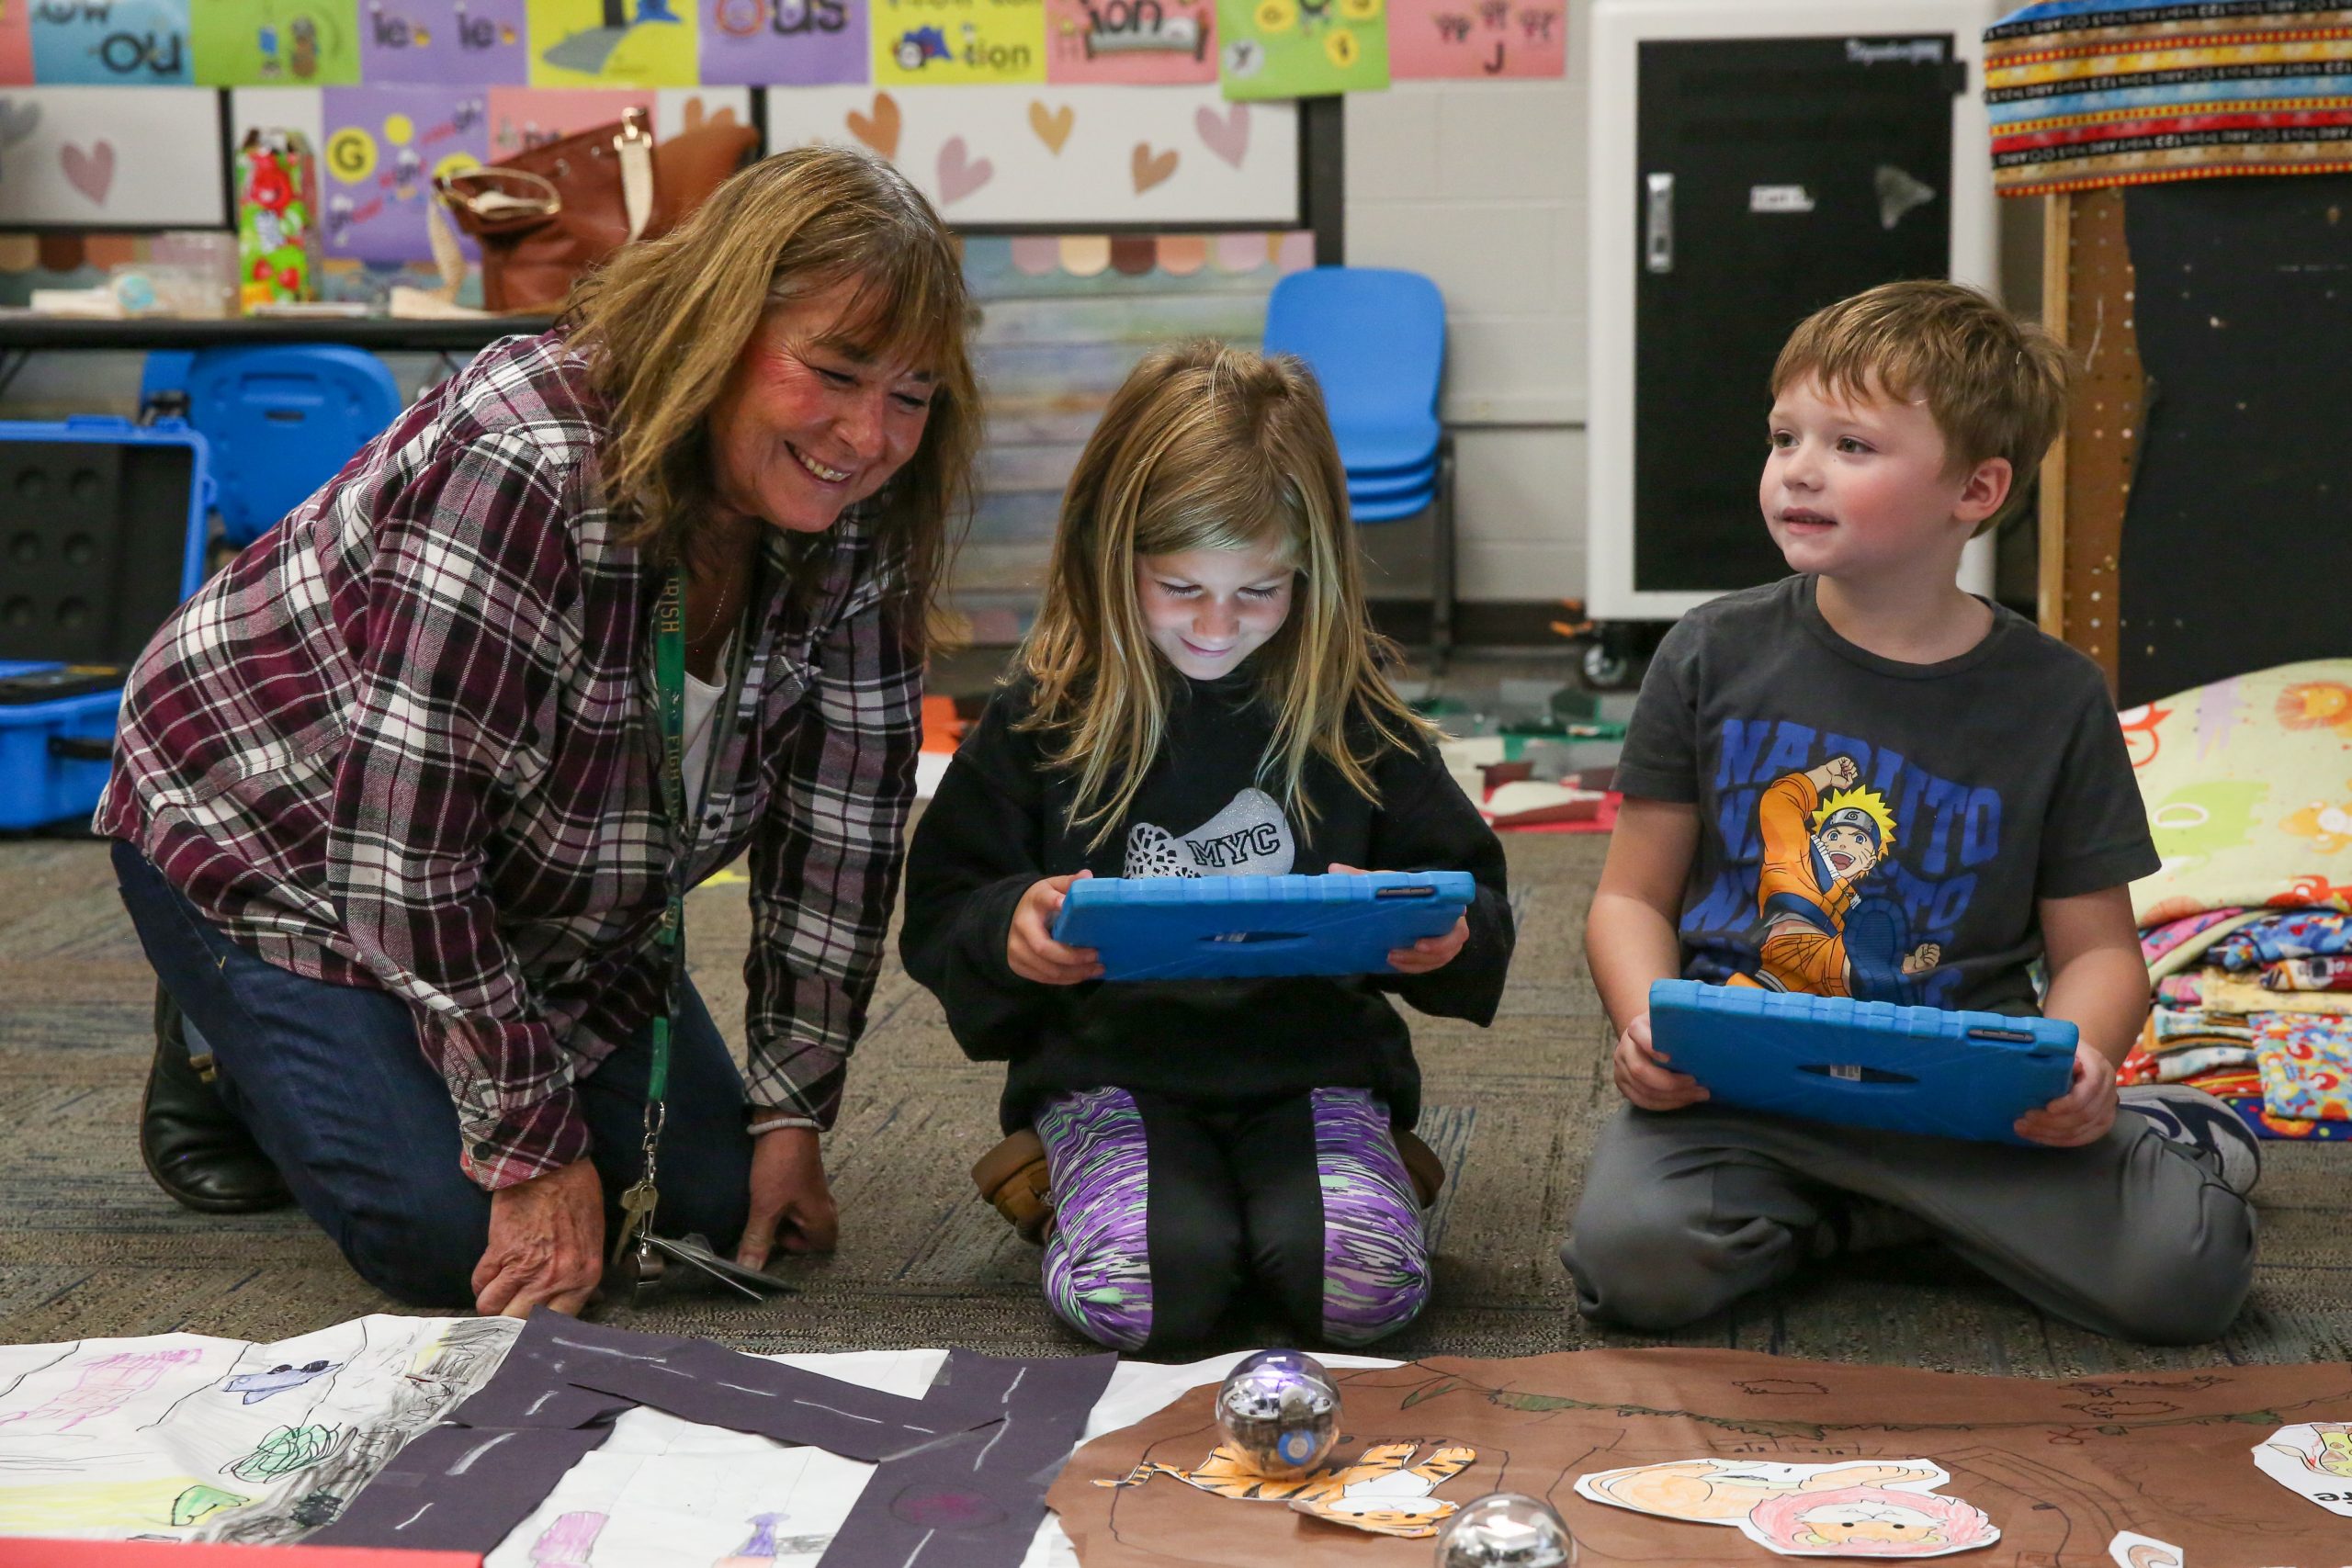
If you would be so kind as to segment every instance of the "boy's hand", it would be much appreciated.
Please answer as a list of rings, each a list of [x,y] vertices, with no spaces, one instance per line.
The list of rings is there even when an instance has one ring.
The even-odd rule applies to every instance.
[[[2071,1085],[2066,1094],[2019,1118],[2014,1127],[2019,1136],[2046,1146],[2064,1148],[2083,1146],[2102,1138],[2112,1125],[2118,1109],[2115,1066],[2086,1042],[2078,1043]]]
[[[1826,795],[1831,789],[1844,790],[1853,788],[1860,779],[1859,768],[1851,757],[1838,756],[1811,770],[1807,775],[1818,793]]]
[[[1468,934],[1466,917],[1458,917],[1452,930],[1442,935],[1419,939],[1410,948],[1392,950],[1386,954],[1391,969],[1399,974],[1413,976],[1427,974],[1442,967],[1455,958],[1466,942]],[[1327,868],[1329,874],[1367,874],[1362,869],[1332,862]]]
[[[1072,882],[1092,876],[1091,871],[1038,880],[1023,895],[1015,909],[1007,939],[1007,962],[1015,974],[1024,979],[1050,986],[1069,986],[1098,978],[1104,973],[1096,950],[1068,946],[1054,940],[1049,933]]]
[[[1688,1075],[1673,1071],[1666,1064],[1668,1059],[1653,1047],[1650,1015],[1645,1012],[1634,1019],[1618,1040],[1611,1060],[1614,1082],[1625,1099],[1638,1108],[1655,1111],[1674,1111],[1709,1099],[1709,1091]]]

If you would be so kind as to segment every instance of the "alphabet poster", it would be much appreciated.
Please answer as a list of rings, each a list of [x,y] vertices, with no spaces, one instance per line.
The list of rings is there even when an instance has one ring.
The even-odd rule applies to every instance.
[[[696,82],[698,16],[692,0],[526,0],[530,45],[530,85],[546,87],[637,86],[685,86]]]
[[[1044,0],[873,0],[873,82],[879,86],[919,86],[1043,83],[1046,78],[1046,22]]]
[[[130,93],[106,87],[17,88],[0,93],[0,210],[15,227],[57,226],[96,228],[226,227],[220,158],[220,94],[199,87],[171,86]]]
[[[435,177],[477,167],[486,160],[488,143],[487,88],[415,85],[327,89],[322,96],[323,153],[321,160],[323,250],[327,256],[400,265],[430,255],[427,218]]]
[[[1296,111],[1291,104],[1227,104],[1206,85],[1139,91],[1109,86],[967,87],[918,93],[838,86],[769,95],[769,151],[820,141],[866,146],[890,159],[937,205],[950,224],[1067,225],[1229,221],[1286,226],[1298,221]]]
[[[350,85],[360,81],[358,0],[205,0],[191,12],[195,79],[205,85]]]
[[[189,0],[44,0],[31,10],[30,39],[35,77],[44,84],[128,85],[189,83],[193,77],[189,40]]]
[[[700,80],[707,85],[797,85],[863,82],[866,79],[868,38],[867,0],[702,0]]]
[[[524,0],[364,0],[360,20],[363,76],[368,85],[404,83],[491,84],[521,83],[527,78],[526,14]]]
[[[1386,0],[1217,0],[1220,75],[1225,97],[1238,100],[1279,99],[1386,88],[1390,80]]]
[[[1045,0],[1048,42],[1046,79],[1054,83],[1191,84],[1215,81],[1216,74],[1216,8],[1213,0]]]
[[[1386,0],[1391,8],[1389,40],[1391,72],[1396,79],[1517,77],[1558,77],[1565,74],[1567,23],[1564,0]]]
[[[30,42],[28,0],[0,0],[0,86],[28,85],[35,79]]]

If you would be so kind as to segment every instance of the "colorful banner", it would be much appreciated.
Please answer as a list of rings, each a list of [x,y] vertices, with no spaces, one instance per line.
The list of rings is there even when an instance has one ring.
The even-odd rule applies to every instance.
[[[878,85],[919,86],[1035,84],[1046,81],[1046,26],[1044,0],[873,0],[873,81]]]
[[[1386,88],[1390,80],[1385,0],[1217,0],[1220,78],[1225,97],[1237,100],[1279,99]]]
[[[694,0],[528,0],[530,65],[528,83],[536,87],[650,87],[697,85],[697,15]]]
[[[1557,77],[1565,74],[1567,25],[1563,0],[1386,0],[1391,8],[1389,23],[1390,65],[1395,79],[1478,79],[1486,77]]]
[[[472,168],[488,160],[487,88],[419,85],[328,89],[322,96],[323,152],[321,159],[323,248],[326,257],[397,265],[431,257],[426,214],[435,177]]]
[[[1216,13],[1213,0],[1045,0],[1048,39],[1047,75],[1048,82],[1146,85],[1199,84],[1216,80]]]
[[[489,90],[489,161],[497,162],[517,152],[580,131],[619,122],[629,107],[640,108],[652,116],[657,95],[649,90],[606,89],[550,89],[495,87]]]
[[[701,0],[700,80],[707,85],[791,85],[864,83],[867,78],[868,41],[867,0]]]
[[[31,11],[30,43],[35,80],[46,85],[185,85],[193,81],[188,0],[44,0]],[[6,8],[22,11],[25,6],[11,3]]]
[[[195,79],[205,85],[356,85],[360,72],[357,0],[203,0],[190,17]]]
[[[369,85],[411,83],[495,85],[523,83],[528,74],[527,23],[524,0],[365,0],[361,18],[362,80]]]

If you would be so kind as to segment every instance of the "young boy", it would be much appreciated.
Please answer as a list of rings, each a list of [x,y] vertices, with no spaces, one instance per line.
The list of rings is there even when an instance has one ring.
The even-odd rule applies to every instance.
[[[1841,1249],[1932,1235],[2045,1311],[2103,1333],[2164,1344],[2219,1337],[2251,1285],[2257,1145],[2221,1102],[2180,1086],[2117,1091],[2115,1075],[2151,1000],[2126,885],[2158,866],[2113,705],[2097,667],[2020,617],[1955,586],[1962,547],[2021,504],[2020,487],[2064,424],[2064,351],[1973,290],[1940,282],[1887,285],[1824,310],[1800,326],[1776,365],[1760,507],[1795,576],[1706,604],[1668,633],[1643,685],[1618,776],[1626,796],[1588,924],[1588,958],[1618,1035],[1613,1078],[1628,1102],[1602,1134],[1564,1256],[1586,1315],[1657,1330],[1690,1322]],[[2041,1011],[2081,1030],[2070,1090],[2016,1123],[2029,1147],[1870,1132],[1719,1107],[1652,1045],[1646,994],[1660,977],[2022,1014],[2037,1008],[2029,965],[2048,962]]]

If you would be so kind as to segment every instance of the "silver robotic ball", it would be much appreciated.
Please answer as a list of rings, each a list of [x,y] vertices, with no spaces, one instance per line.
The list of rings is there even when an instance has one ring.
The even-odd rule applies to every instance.
[[[1465,1504],[1446,1524],[1440,1536],[1436,1554],[1437,1568],[1566,1568],[1577,1560],[1574,1538],[1558,1514],[1544,1501],[1515,1493],[1494,1493]]]
[[[1277,1478],[1295,1477],[1310,1472],[1329,1455],[1340,1437],[1340,1400],[1338,1388],[1324,1367],[1312,1357],[1294,1350],[1267,1350],[1252,1354],[1236,1365],[1220,1387],[1216,1406],[1217,1422],[1238,1457],[1259,1474]]]

